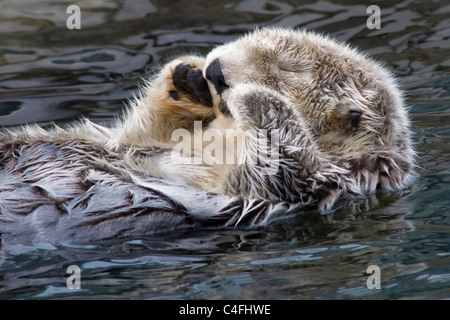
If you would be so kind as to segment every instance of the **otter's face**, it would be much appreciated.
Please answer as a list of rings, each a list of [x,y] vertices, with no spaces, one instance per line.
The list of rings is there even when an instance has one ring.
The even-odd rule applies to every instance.
[[[388,74],[380,67],[354,50],[322,37],[302,32],[290,32],[274,29],[264,29],[241,38],[236,41],[218,47],[209,53],[206,59],[203,75],[208,81],[213,98],[215,115],[227,114],[226,105],[229,92],[241,84],[256,84],[265,86],[285,96],[304,117],[318,141],[325,148],[335,148],[340,146],[348,151],[348,144],[354,143],[356,134],[359,140],[366,140],[363,145],[371,144],[368,140],[376,141],[375,133],[385,132],[386,115],[403,117],[403,115],[394,115],[403,108],[396,105],[396,91],[395,86],[389,78]],[[394,91],[394,97],[388,95]]]
[[[288,57],[283,57],[283,52],[277,47],[279,40],[274,36],[271,38],[259,38],[256,33],[248,36],[241,38],[234,42],[223,45],[215,49],[208,54],[203,71],[203,75],[209,82],[211,91],[213,94],[214,105],[224,113],[224,105],[219,103],[227,101],[230,90],[241,84],[256,84],[263,85],[278,91],[282,89],[282,93],[287,94],[291,91],[290,86],[294,83],[293,79],[288,80],[287,78],[293,75],[297,78],[303,75],[302,71],[287,63]],[[286,74],[295,70],[295,74]]]

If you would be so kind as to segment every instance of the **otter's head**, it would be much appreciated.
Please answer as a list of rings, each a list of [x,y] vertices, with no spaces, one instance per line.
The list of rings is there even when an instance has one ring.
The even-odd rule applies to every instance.
[[[409,146],[409,136],[408,121],[399,90],[391,76],[383,67],[346,45],[339,44],[328,38],[312,33],[281,29],[262,29],[249,34],[235,41],[218,47],[208,54],[203,71],[204,77],[208,80],[213,97],[215,116],[223,114],[227,116],[227,99],[231,90],[240,84],[251,83],[262,85],[275,90],[290,100],[306,120],[319,146],[326,151],[340,153],[367,153],[378,148]]]

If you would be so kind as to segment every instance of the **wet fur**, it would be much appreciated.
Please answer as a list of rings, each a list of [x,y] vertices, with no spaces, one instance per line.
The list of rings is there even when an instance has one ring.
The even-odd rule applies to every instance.
[[[324,190],[314,190],[320,210],[328,211],[339,197],[364,197],[378,189],[391,191],[401,189],[410,184],[414,177],[414,152],[411,141],[410,125],[402,95],[392,74],[380,64],[370,59],[349,46],[310,32],[294,32],[283,29],[261,29],[232,43],[217,48],[208,55],[205,64],[206,68],[218,58],[224,79],[229,87],[218,100],[222,102],[237,94],[245,94],[240,85],[248,83],[257,84],[261,90],[271,94],[274,101],[280,100],[277,93],[286,99],[283,108],[272,111],[281,119],[291,108],[298,112],[292,116],[299,127],[288,132],[285,144],[292,145],[300,135],[303,142],[297,159],[301,158],[296,171],[301,173],[303,168],[320,162],[308,177],[298,177],[302,181],[310,178],[321,184],[320,180],[313,179],[313,171],[325,175],[336,171],[336,176],[325,182]],[[281,193],[292,197],[301,189],[289,187],[287,182]],[[261,112],[248,113],[251,119],[269,114],[269,110],[261,107]],[[326,163],[333,163],[333,169],[326,167]],[[263,188],[267,192],[272,188]],[[233,103],[228,103],[231,110]],[[260,103],[255,96],[256,104]],[[216,108],[220,109],[220,102]]]
[[[329,212],[339,199],[363,198],[378,189],[390,191],[402,189],[414,178],[414,152],[411,144],[409,122],[400,92],[390,73],[383,67],[347,46],[317,34],[283,29],[262,29],[212,51],[206,58],[191,56],[176,58],[145,84],[130,105],[129,112],[110,129],[85,120],[71,127],[46,130],[33,126],[0,132],[0,232],[6,237],[21,237],[49,241],[102,239],[152,233],[197,226],[257,226],[299,209],[316,207],[323,212]],[[242,132],[255,132],[259,129],[278,129],[280,133],[280,168],[275,175],[262,175],[264,168],[257,164],[175,164],[170,154],[177,142],[172,139],[173,130],[182,128],[194,134],[194,121],[202,121],[204,129],[213,128],[226,135],[227,128]],[[226,87],[218,94],[213,81],[206,81],[205,71],[216,58],[220,61]],[[237,158],[251,157],[258,146],[253,138],[246,136]]]

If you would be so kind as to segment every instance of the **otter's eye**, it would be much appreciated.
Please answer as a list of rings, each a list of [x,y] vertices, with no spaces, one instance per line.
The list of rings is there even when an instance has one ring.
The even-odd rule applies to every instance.
[[[221,61],[217,58],[207,67],[206,72],[206,79],[207,79],[212,82],[218,94],[221,95],[223,91],[224,91],[229,88],[228,84],[226,83],[224,74],[223,74],[220,62]]]

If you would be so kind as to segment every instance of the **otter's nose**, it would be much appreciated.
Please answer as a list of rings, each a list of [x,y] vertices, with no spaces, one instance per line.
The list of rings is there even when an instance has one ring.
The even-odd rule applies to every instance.
[[[217,58],[218,59],[213,60],[206,70],[206,79],[207,79],[212,82],[218,94],[221,95],[223,91],[224,91],[229,87],[225,80],[224,74],[223,74],[220,62],[221,61]]]

